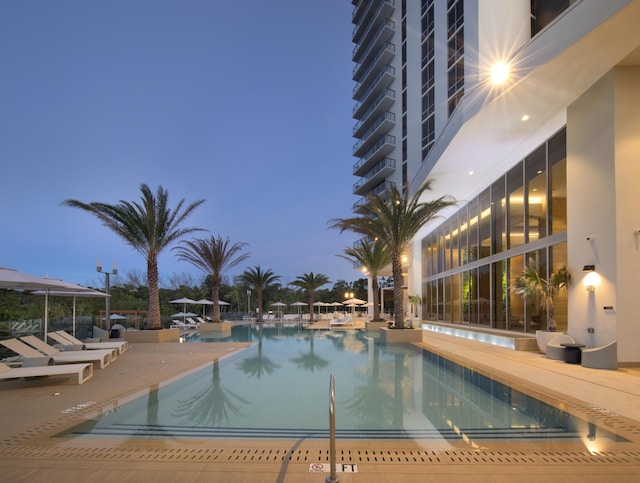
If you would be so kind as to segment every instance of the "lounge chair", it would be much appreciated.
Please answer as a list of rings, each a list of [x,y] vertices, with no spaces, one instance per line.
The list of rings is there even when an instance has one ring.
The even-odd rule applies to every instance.
[[[354,325],[351,315],[346,315],[342,317],[343,318],[332,320],[330,322],[330,326],[343,326],[347,324]]]
[[[614,341],[606,345],[599,347],[586,349],[582,349],[581,361],[581,365],[585,367],[601,369],[617,369],[618,365],[617,356],[617,341]]]
[[[18,378],[29,378],[60,375],[77,375],[78,379],[78,384],[82,384],[93,376],[93,366],[91,363],[75,364],[53,365],[29,365],[17,368],[12,368],[0,362],[0,380],[6,380]]]
[[[84,362],[90,362],[98,364],[101,369],[107,366],[111,363],[112,359],[113,350],[92,350],[60,351],[53,347],[43,342],[35,336],[26,336],[19,339],[11,339],[0,342],[7,347],[24,357],[41,357],[44,355],[53,357],[55,364],[64,364]]]
[[[188,328],[193,329],[197,329],[199,324],[192,319],[193,318],[186,318],[186,324]]]
[[[565,360],[565,347],[560,344],[567,343],[572,344],[576,342],[570,335],[565,334],[561,334],[551,339],[547,344],[546,356],[548,359],[559,360]]]
[[[128,349],[128,341],[116,341],[118,340],[101,342],[83,342],[64,331],[56,331],[56,332],[47,333],[49,337],[63,346],[65,346],[65,350],[68,350],[67,347],[78,346],[84,346],[84,348],[91,350],[108,350],[115,349],[119,355],[127,351]]]

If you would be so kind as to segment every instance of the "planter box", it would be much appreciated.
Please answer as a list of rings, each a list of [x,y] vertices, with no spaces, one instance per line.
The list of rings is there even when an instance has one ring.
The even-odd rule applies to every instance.
[[[398,329],[380,328],[380,341],[382,344],[405,343],[418,342],[422,342],[423,330],[421,329]]]
[[[232,327],[232,322],[219,322],[221,323],[213,322],[213,323],[209,322],[207,323],[201,323],[198,327],[198,331],[203,333],[210,332],[230,332]]]
[[[388,326],[388,321],[384,321],[376,322],[366,321],[365,324],[365,330],[368,331],[378,331],[382,328],[387,328]]]
[[[180,337],[180,330],[176,328],[174,329],[150,330],[132,330],[122,331],[125,340],[130,343],[157,343],[178,341]]]

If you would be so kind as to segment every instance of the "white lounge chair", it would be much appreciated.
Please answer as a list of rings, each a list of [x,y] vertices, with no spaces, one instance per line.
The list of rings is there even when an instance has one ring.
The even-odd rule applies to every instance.
[[[83,342],[64,331],[56,331],[48,334],[49,337],[64,346],[83,346],[87,349],[92,350],[117,350],[118,354],[122,354],[128,350],[128,341],[117,341],[119,340],[100,342]]]
[[[83,362],[91,362],[97,364],[101,370],[113,361],[112,354],[117,351],[111,350],[92,350],[60,351],[54,347],[47,344],[36,337],[32,335],[19,338],[19,340],[15,339],[10,340],[14,347],[9,347],[16,352],[25,357],[35,357],[44,355],[53,357],[55,364],[65,364]],[[27,350],[24,346],[36,352],[27,354]],[[2,341],[3,344],[8,347],[7,342],[9,341]]]
[[[78,380],[78,384],[82,384],[93,376],[93,365],[90,363],[77,364],[49,365],[25,366],[17,368],[12,368],[0,362],[0,380],[6,380],[20,378],[29,378],[50,376],[63,375],[77,375]]]
[[[335,319],[330,321],[330,327],[333,326],[343,326],[347,324],[354,325],[351,315],[348,314],[339,319]]]
[[[592,348],[582,350],[581,361],[581,365],[585,367],[601,369],[617,369],[618,365],[617,356],[617,341],[612,342],[603,346]]]
[[[199,325],[193,318],[186,318],[187,327],[191,329],[197,329]]]
[[[560,344],[568,343],[572,344],[576,342],[570,335],[564,334],[560,334],[552,339],[547,343],[546,357],[550,359],[557,360],[565,360],[565,347]]]

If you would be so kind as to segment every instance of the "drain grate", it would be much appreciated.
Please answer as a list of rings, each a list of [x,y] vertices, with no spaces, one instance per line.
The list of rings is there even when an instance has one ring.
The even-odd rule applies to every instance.
[[[77,459],[110,461],[169,462],[186,461],[220,463],[328,463],[330,458],[327,450],[246,449],[179,449],[97,448],[73,448],[30,446],[16,446],[0,451],[0,458],[23,459]],[[538,464],[615,465],[640,464],[640,451],[609,452],[593,453],[578,451],[562,451],[558,452],[544,451],[472,451],[400,450],[396,449],[380,450],[354,450],[337,451],[337,459],[338,463],[375,464],[434,464],[461,465],[474,464],[499,465]]]

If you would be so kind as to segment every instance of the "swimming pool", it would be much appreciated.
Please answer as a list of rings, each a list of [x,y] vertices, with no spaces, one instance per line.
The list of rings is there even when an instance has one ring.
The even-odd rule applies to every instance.
[[[254,346],[138,398],[65,432],[64,436],[164,438],[181,439],[217,438],[256,439],[315,439],[328,437],[329,376],[335,373],[336,389],[336,419],[337,437],[345,439],[463,441],[473,446],[492,441],[582,441],[588,435],[595,437],[597,429],[586,422],[490,379],[470,369],[411,346],[382,346],[364,332],[349,330],[307,330],[300,327],[275,327],[237,326],[225,340],[254,341]],[[598,428],[597,437],[620,442],[619,437]],[[195,336],[188,343],[208,340]]]

